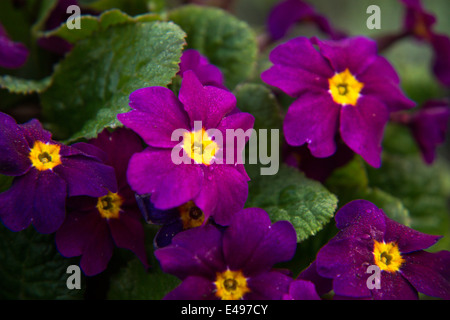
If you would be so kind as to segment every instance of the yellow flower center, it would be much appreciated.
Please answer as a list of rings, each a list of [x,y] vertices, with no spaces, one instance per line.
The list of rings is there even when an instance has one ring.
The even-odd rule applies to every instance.
[[[417,12],[415,15],[415,21],[413,29],[413,33],[420,38],[429,40],[431,39],[431,35],[430,34],[423,15]]]
[[[40,141],[35,141],[34,145],[29,154],[29,158],[33,166],[40,171],[51,170],[55,167],[61,164],[61,160],[59,152],[60,152],[60,146],[55,144],[44,143]]]
[[[329,91],[332,97],[334,102],[338,104],[345,105],[349,105],[356,106],[357,101],[360,96],[360,92],[363,88],[364,84],[360,82],[350,73],[349,69],[347,69],[341,73],[337,73],[332,77],[328,79],[329,83]]]
[[[251,291],[247,286],[247,280],[243,274],[241,270],[233,271],[229,269],[221,273],[217,273],[216,277],[216,281],[214,283],[216,286],[216,296],[224,300],[237,300],[242,299],[244,295]]]
[[[178,208],[182,222],[183,226],[183,229],[188,229],[200,226],[203,224],[205,217],[203,211],[195,205],[193,201],[190,201],[185,204],[179,207]]]
[[[209,165],[214,157],[215,154],[219,148],[217,144],[209,137],[206,131],[202,128],[201,130],[190,132],[185,133],[183,139],[183,148],[189,157],[193,159],[196,163],[201,164]]]
[[[99,212],[102,217],[107,219],[114,218],[119,218],[119,214],[121,210],[121,206],[123,203],[123,199],[119,194],[115,193],[108,192],[108,194],[104,196],[98,198],[97,206],[96,206]]]
[[[389,272],[397,272],[400,268],[404,260],[402,257],[397,244],[392,242],[388,243],[382,242],[377,242],[375,239],[374,244],[374,249],[373,251],[375,263],[380,269]]]

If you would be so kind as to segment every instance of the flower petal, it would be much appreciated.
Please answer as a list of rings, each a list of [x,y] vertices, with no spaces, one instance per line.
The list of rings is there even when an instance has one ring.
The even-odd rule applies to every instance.
[[[236,106],[236,98],[232,93],[226,90],[211,86],[203,86],[195,74],[191,69],[183,73],[183,78],[179,94],[179,100],[183,103],[185,111],[189,114],[191,130],[194,126],[194,121],[202,121],[202,127],[206,129],[212,128],[216,128],[222,118],[232,111],[233,111]]]
[[[165,296],[162,300],[218,300],[214,293],[215,287],[214,283],[210,280],[202,277],[196,276],[189,276],[179,285]]]
[[[117,192],[117,182],[113,168],[104,164],[84,156],[73,156],[63,158],[61,165],[56,166],[53,170],[65,180],[68,186],[68,196],[74,196],[85,195],[93,197],[99,197],[105,195],[108,191]]]
[[[56,231],[64,221],[65,213],[66,185],[64,181],[50,170],[44,171],[30,170],[26,175],[16,178],[13,183],[10,189],[0,194],[0,216],[5,226],[14,231],[20,231],[28,227],[32,222],[38,232],[43,233],[51,233]]]
[[[424,251],[420,251],[409,254],[404,257],[406,261],[401,268],[402,275],[420,292],[427,295],[441,298],[446,300],[450,300],[450,271],[449,267],[450,263],[450,251],[442,251],[431,253]]]
[[[0,135],[0,174],[18,176],[25,174],[31,168],[31,163],[28,157],[30,150],[30,148],[20,128],[12,117],[4,113],[0,113],[0,128],[1,126]]]
[[[284,294],[288,291],[290,283],[292,282],[292,278],[279,271],[272,270],[270,271],[261,273],[252,277],[248,278],[248,286],[251,291],[243,296],[244,300],[281,300]]]
[[[117,115],[118,120],[141,136],[144,141],[149,145],[154,147],[171,148],[179,142],[171,140],[173,132],[177,129],[190,129],[189,118],[178,99],[172,91],[163,87],[147,87],[135,91],[130,94],[130,103],[131,111]]]
[[[335,71],[339,73],[348,68],[351,73],[356,76],[365,71],[377,58],[377,45],[375,41],[363,36],[358,36],[350,38],[346,38],[339,41],[325,40],[319,40],[315,38],[320,51],[329,61]]]
[[[248,196],[248,179],[235,166],[222,164],[217,166],[213,164],[204,169],[204,176],[199,194],[195,197],[194,202],[204,212],[206,220],[209,216],[213,216],[215,222],[221,225],[228,225],[233,217],[239,210],[243,209]]]
[[[286,140],[290,145],[299,146],[308,143],[311,153],[316,157],[327,157],[332,155],[336,151],[335,136],[337,131],[340,107],[334,103],[329,95],[307,93],[297,99],[289,108],[285,117],[283,127]]]
[[[157,249],[154,254],[160,263],[161,267],[164,272],[172,274],[183,280],[189,276],[201,276],[209,279],[214,280],[217,272],[224,271],[226,266],[225,266],[222,254],[222,233],[219,229],[212,225],[205,225],[207,226],[189,229],[179,233],[172,239],[172,244],[163,248]]]
[[[195,198],[199,192],[202,184],[203,174],[200,165],[182,163],[177,165],[172,162],[170,149],[159,149],[147,148],[145,151],[134,154],[130,160],[127,173],[128,181],[133,190],[140,194],[144,194],[151,193],[151,200],[157,209],[169,209],[183,204]]]
[[[141,222],[136,218],[131,216],[126,212],[120,212],[120,215],[118,219],[111,219],[107,220],[109,225],[112,237],[117,247],[124,248],[129,250],[136,254],[136,255],[140,260],[143,264],[145,268],[148,268],[148,263],[145,245],[145,236],[143,227]]]
[[[316,291],[314,283],[310,282],[311,281],[299,280],[295,280],[290,284],[289,289],[289,293],[284,296],[282,300],[320,300],[320,298],[317,292]]]
[[[224,234],[223,248],[226,261],[231,270],[238,270],[242,269],[247,276],[267,271],[275,264],[280,262],[289,260],[295,252],[296,246],[296,234],[294,228],[289,222],[283,221],[279,221],[272,225],[269,216],[264,210],[257,208],[247,208],[237,213]]]
[[[89,276],[97,275],[105,270],[113,254],[114,245],[108,225],[105,220],[101,219],[95,226],[94,232],[91,235],[86,241],[80,263],[81,268],[86,275]]]
[[[340,121],[340,132],[343,140],[351,149],[360,155],[370,165],[376,168],[380,167],[381,163],[381,153],[382,149],[381,145],[385,126],[389,118],[389,114],[384,104],[374,98],[367,96],[363,96],[359,98],[356,106],[348,105],[343,106],[341,110]]]

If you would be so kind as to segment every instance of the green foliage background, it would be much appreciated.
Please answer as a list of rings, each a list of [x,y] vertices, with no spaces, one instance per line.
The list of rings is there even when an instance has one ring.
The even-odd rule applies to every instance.
[[[259,73],[270,66],[267,53],[279,43],[274,43],[260,51],[259,44],[265,31],[266,17],[275,0],[237,0],[231,12],[212,7],[182,6],[179,0],[105,0],[79,1],[82,5],[104,12],[100,17],[83,17],[81,31],[71,31],[63,24],[54,30],[44,31],[44,23],[56,0],[36,1],[30,0],[19,10],[9,1],[0,1],[0,20],[14,40],[24,42],[32,53],[25,67],[15,70],[0,69],[0,111],[12,114],[20,123],[37,116],[59,141],[73,142],[93,138],[106,127],[114,128],[120,125],[116,120],[116,114],[128,111],[128,94],[139,88],[149,86],[174,86],[177,82],[176,74],[183,48],[195,48],[206,56],[224,72],[227,87],[234,92],[241,110],[255,115],[255,129],[281,129],[283,113],[292,100],[285,97],[277,97],[260,81]],[[323,184],[307,178],[298,170],[282,165],[276,176],[260,176],[260,165],[245,165],[251,178],[247,207],[257,206],[269,211],[272,221],[289,220],[297,231],[298,248],[295,259],[280,266],[289,268],[295,276],[313,261],[317,252],[335,233],[333,215],[340,207],[353,199],[364,198],[383,208],[388,216],[419,231],[445,236],[431,251],[450,250],[449,198],[450,194],[450,152],[447,145],[440,148],[438,161],[431,166],[425,165],[409,131],[389,124],[385,136],[382,168],[374,170],[358,157],[337,171]],[[117,249],[107,271],[95,277],[83,277],[83,291],[70,291],[65,287],[67,265],[78,263],[77,259],[64,259],[55,249],[53,235],[39,235],[31,228],[15,234],[0,225],[0,299],[80,299],[85,298],[130,299],[160,299],[179,283],[178,279],[161,271],[153,254],[152,240],[157,230],[155,226],[145,225],[151,268],[147,273],[137,259],[127,251]],[[346,0],[335,1],[311,0],[319,12],[327,16],[336,27],[353,35],[361,34],[375,38],[400,29],[404,10],[398,1]],[[420,104],[430,98],[448,96],[448,92],[434,78],[430,70],[431,50],[414,40],[405,39],[383,53],[398,71],[406,94]],[[37,37],[57,35],[74,44],[74,49],[64,57],[57,57],[36,45]],[[450,3],[445,0],[433,0],[424,5],[437,16],[436,30],[443,32],[450,30]],[[380,5],[382,12],[382,30],[366,29],[366,8],[373,4]],[[296,26],[283,41],[299,35],[317,35],[317,30],[308,25]],[[0,191],[6,190],[13,180],[9,177],[0,176]]]

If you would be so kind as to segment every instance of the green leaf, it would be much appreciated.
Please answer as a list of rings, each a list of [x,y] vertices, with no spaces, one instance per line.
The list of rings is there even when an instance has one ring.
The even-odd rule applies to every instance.
[[[177,24],[186,32],[188,48],[192,48],[197,50],[208,58],[212,64],[216,65],[223,71],[225,78],[227,87],[232,89],[238,84],[250,77],[255,67],[258,50],[255,34],[247,24],[228,13],[220,9],[202,6],[187,5],[169,12],[169,19],[173,21]]]
[[[147,12],[151,9],[150,0],[81,0],[80,3],[84,7],[93,10],[101,12],[107,10],[115,8],[122,10],[128,14],[133,15],[142,14]]]
[[[0,193],[6,191],[10,186],[12,182],[13,178],[12,176],[0,175]]]
[[[23,79],[16,77],[8,75],[0,76],[0,87],[7,90],[12,93],[23,94],[39,93],[43,91],[50,85],[51,81],[50,77],[45,78],[41,80],[31,80]]]
[[[116,118],[117,114],[129,111],[128,98],[131,92],[144,87],[155,86],[167,86],[178,71],[185,34],[177,25],[169,22],[138,22],[138,23],[118,25],[96,33],[89,37],[78,42],[73,49],[57,67],[53,76],[52,84],[41,96],[44,117],[47,123],[47,127],[59,138],[71,141],[81,138],[93,138],[106,127],[116,127],[121,125]]]
[[[282,126],[282,118],[277,101],[271,90],[264,86],[259,84],[246,83],[236,87],[234,91],[237,101],[238,108],[243,112],[251,113],[255,118],[255,122],[254,126],[255,130],[262,129],[280,129]]]
[[[331,176],[327,180],[325,184],[330,191],[337,195],[341,207],[346,204],[354,200],[363,199],[370,201],[385,212],[387,216],[396,221],[405,225],[410,225],[409,211],[400,199],[386,192],[381,188],[372,185],[367,173],[367,169],[364,161],[360,156],[355,156],[355,158],[346,165],[335,170]]]
[[[56,249],[52,235],[46,235],[37,233],[32,227],[19,232],[12,232],[0,224],[0,299],[14,300],[21,299],[81,299],[83,294],[83,276],[82,279],[82,290],[75,289],[71,290],[67,288],[67,279],[71,275],[67,273],[67,267],[73,263],[73,260],[62,257]]]
[[[80,16],[80,29],[69,29],[66,23],[64,23],[59,27],[53,30],[46,32],[44,32],[40,35],[44,37],[57,36],[73,44],[80,40],[87,38],[95,32],[107,29],[109,27],[115,25],[127,23],[144,22],[149,22],[159,20],[161,20],[160,16],[153,14],[146,14],[132,17],[117,9],[113,9],[108,11],[103,12],[99,17],[87,15]]]
[[[298,242],[302,241],[315,234],[327,224],[334,215],[338,201],[335,195],[331,193],[319,182],[308,179],[299,171],[283,164],[276,175],[263,175],[253,178],[249,184],[249,196],[245,207],[259,207],[265,209],[270,215],[272,222],[283,220],[291,221],[297,233],[297,238]]]
[[[439,159],[432,165],[426,165],[420,155],[401,155],[385,154],[383,158],[383,164],[381,168],[377,170],[372,168],[368,168],[368,176],[371,184],[396,197],[402,201],[410,213],[410,224],[411,228],[426,233],[438,235],[446,235],[433,248],[450,249],[450,220],[449,209],[450,189],[450,166],[446,161]]]
[[[147,247],[147,255],[150,261],[150,268],[148,271],[143,268],[142,263],[135,257],[127,262],[127,264],[111,277],[107,299],[117,300],[121,299],[130,300],[161,300],[165,295],[182,282],[176,277],[170,274],[163,272],[159,266],[159,263],[155,256],[153,247]],[[148,224],[144,224],[144,229],[147,239],[153,239],[160,227],[156,225]]]
[[[133,259],[123,268],[117,274],[113,276],[110,282],[110,289],[107,298],[114,300],[124,299],[125,300],[160,300],[180,283],[179,279],[169,274],[162,272],[158,267],[147,271],[143,268],[141,263],[137,259]]]

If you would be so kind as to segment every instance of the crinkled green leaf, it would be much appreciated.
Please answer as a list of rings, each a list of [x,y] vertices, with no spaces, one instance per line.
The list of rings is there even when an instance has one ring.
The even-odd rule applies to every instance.
[[[107,10],[116,8],[127,13],[127,14],[134,15],[145,13],[152,9],[151,4],[149,0],[80,0],[80,4],[84,7],[89,9],[101,12]]]
[[[207,56],[211,63],[217,66],[223,71],[227,87],[231,89],[251,76],[255,66],[258,49],[255,35],[252,30],[246,23],[221,9],[201,6],[187,5],[169,12],[169,19],[173,21],[181,27],[187,34],[187,42],[188,48],[192,48],[200,51],[203,55]]]
[[[8,75],[0,76],[0,87],[7,90],[12,93],[22,94],[39,93],[43,91],[50,85],[51,81],[50,77],[45,78],[41,80],[31,80],[23,79],[16,77]]]
[[[255,130],[262,129],[280,129],[282,125],[282,118],[276,98],[268,88],[260,84],[248,83],[237,86],[234,91],[237,101],[237,106],[241,111],[251,113],[255,118],[255,122],[254,126]]]
[[[375,186],[392,195],[400,199],[404,204],[410,213],[411,227],[419,231],[431,234],[442,235],[448,235],[441,240],[433,247],[440,248],[450,249],[450,218],[449,211],[450,189],[450,166],[446,161],[439,159],[432,165],[426,165],[420,155],[398,155],[386,154],[383,158],[383,164],[381,168],[377,170],[369,168],[368,174],[371,185]]]
[[[115,127],[121,125],[116,118],[117,114],[129,111],[128,98],[131,92],[144,87],[155,86],[167,86],[178,71],[185,34],[178,26],[170,22],[137,22],[137,23],[112,26],[78,42],[73,49],[57,67],[53,76],[52,84],[41,96],[44,117],[49,129],[60,139],[75,140],[79,138],[93,138],[106,127]]]
[[[351,201],[358,199],[364,199],[373,203],[380,208],[392,219],[406,225],[410,225],[410,219],[408,210],[400,199],[385,191],[381,188],[372,185],[367,173],[367,169],[364,162],[361,157],[357,156],[350,162],[344,166],[335,170],[331,176],[327,179],[326,184],[329,190],[338,196],[340,207]]]
[[[323,228],[330,220],[334,215],[338,201],[335,195],[328,191],[321,183],[306,178],[304,174],[294,168],[281,164],[279,172],[275,175],[261,175],[252,179],[249,184],[249,196],[245,207],[259,207],[265,209],[270,215],[272,222],[283,220],[291,221],[297,233],[297,240],[300,242],[315,234]]]
[[[42,33],[42,37],[58,36],[73,44],[80,40],[84,39],[99,31],[104,30],[111,26],[125,23],[146,22],[161,20],[160,16],[150,13],[132,17],[123,12],[118,9],[111,9],[111,10],[103,12],[99,17],[87,15],[80,16],[80,28],[69,29],[66,23],[64,23],[59,27],[53,30]]]
[[[71,273],[67,273],[67,267],[73,263],[73,259],[66,259],[59,254],[54,243],[54,236],[41,234],[37,233],[33,228],[29,228],[23,231],[17,232],[12,232],[2,225],[0,225],[0,299],[14,300],[35,299],[79,299],[83,298],[84,278],[81,277],[81,289],[67,289],[67,280]]]

